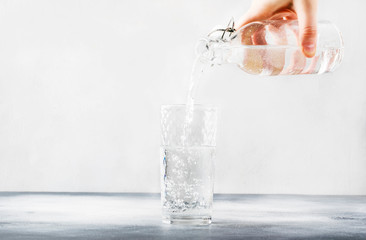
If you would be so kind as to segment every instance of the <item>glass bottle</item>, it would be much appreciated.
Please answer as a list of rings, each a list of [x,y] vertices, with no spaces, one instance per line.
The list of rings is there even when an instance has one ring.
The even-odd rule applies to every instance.
[[[302,52],[299,42],[299,29],[297,20],[270,20],[253,22],[246,25],[237,30],[233,28],[233,19],[227,28],[223,29],[217,29],[209,34],[206,38],[201,40],[197,47],[197,52],[200,56],[201,61],[213,65],[227,64],[228,63],[237,64],[244,71],[250,74],[267,76],[274,75],[320,74],[328,72],[333,72],[341,63],[343,56],[343,42],[341,34],[337,27],[329,21],[320,21],[317,26],[317,46],[315,56],[311,58],[307,58]]]

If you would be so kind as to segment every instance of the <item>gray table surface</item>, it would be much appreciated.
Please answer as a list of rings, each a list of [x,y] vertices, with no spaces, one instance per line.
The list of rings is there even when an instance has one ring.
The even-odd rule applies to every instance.
[[[160,200],[158,194],[110,194],[88,193],[11,193],[1,192],[0,197],[0,240],[17,239],[160,239],[361,239],[366,240],[366,196],[318,196],[296,195],[215,195],[214,206],[213,224],[209,226],[187,226],[167,225],[161,223]]]

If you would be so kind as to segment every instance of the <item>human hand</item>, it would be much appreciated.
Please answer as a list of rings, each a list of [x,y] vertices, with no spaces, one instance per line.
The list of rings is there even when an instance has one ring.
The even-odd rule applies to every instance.
[[[317,0],[253,0],[251,7],[239,20],[235,26],[235,30],[251,22],[270,19],[280,19],[289,20],[297,18],[299,23],[299,38],[303,54],[307,57],[313,57],[316,51],[317,29]]]

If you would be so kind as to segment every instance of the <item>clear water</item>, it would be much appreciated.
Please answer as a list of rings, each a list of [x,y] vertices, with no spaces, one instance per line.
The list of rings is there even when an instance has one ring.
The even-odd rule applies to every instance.
[[[209,62],[203,60],[201,55],[198,55],[195,60],[193,65],[191,74],[190,79],[190,84],[187,99],[187,106],[193,106],[194,104],[194,99],[196,91],[198,86],[199,80],[203,74],[205,70],[210,64]]]
[[[317,48],[316,55],[312,58],[306,58],[299,47],[283,46],[270,46],[266,45],[250,46],[236,46],[232,47],[224,44],[216,44],[214,51],[211,55],[210,62],[214,62],[216,65],[225,64],[236,64],[244,71],[250,74],[266,76],[277,75],[288,75],[311,74],[322,74],[328,72],[333,72],[341,63],[343,56],[343,48],[335,48],[331,47],[327,48]]]
[[[161,182],[162,192],[163,218],[169,221],[174,221],[174,219],[185,219],[189,220],[200,219],[204,219],[211,220],[213,189],[213,180],[214,176],[213,165],[213,160],[215,152],[215,147],[167,147],[165,146],[161,148],[162,167],[162,177]]]
[[[193,65],[191,74],[190,79],[190,83],[186,104],[186,113],[185,120],[182,137],[182,141],[185,146],[187,145],[186,140],[186,134],[189,130],[190,125],[193,120],[193,116],[195,100],[195,97],[197,90],[199,82],[206,68],[210,65],[209,63],[202,60],[202,56],[200,55],[196,57],[196,58]]]

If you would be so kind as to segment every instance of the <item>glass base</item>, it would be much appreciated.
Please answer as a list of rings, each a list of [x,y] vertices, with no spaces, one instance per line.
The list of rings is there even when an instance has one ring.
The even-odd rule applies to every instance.
[[[171,217],[163,217],[162,222],[166,224],[183,225],[207,225],[211,224],[212,221],[211,216],[201,217],[175,217],[169,216]]]

